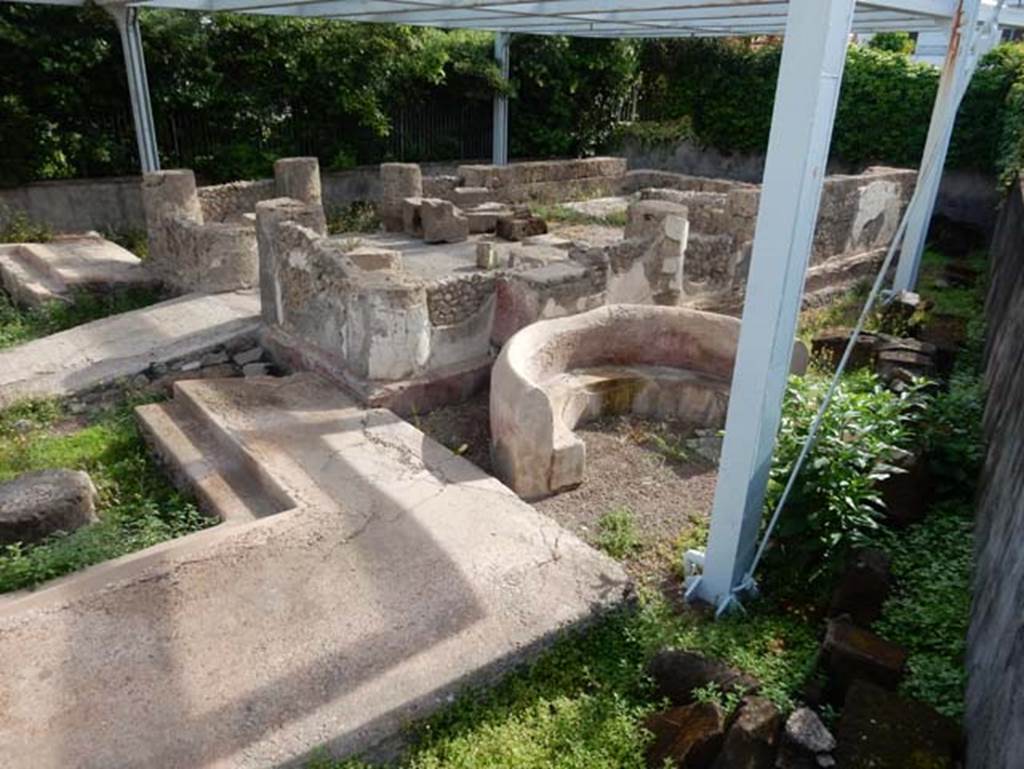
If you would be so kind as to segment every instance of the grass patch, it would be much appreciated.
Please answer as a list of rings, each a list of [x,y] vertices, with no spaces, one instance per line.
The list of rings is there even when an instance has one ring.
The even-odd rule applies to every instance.
[[[4,292],[0,291],[0,349],[6,348],[65,330],[98,319],[148,306],[160,300],[160,292],[154,288],[135,287],[107,294],[77,293],[70,302],[53,302],[39,308],[26,309],[16,306]]]
[[[897,591],[887,602],[875,628],[882,636],[904,647],[908,653],[908,671],[901,687],[904,694],[928,703],[944,714],[956,719],[962,718],[964,708],[966,639],[970,613],[973,542],[971,507],[968,503],[952,502],[939,506],[923,521],[904,532],[893,534],[884,540],[883,546],[891,555]]]
[[[16,544],[0,549],[0,592],[23,588],[210,526],[214,521],[200,513],[189,499],[175,491],[147,451],[130,408],[126,406],[103,414],[90,424],[55,431],[63,415],[60,406],[50,401],[17,404],[0,414],[0,483],[26,471],[53,468],[80,469],[89,473],[98,491],[98,522],[66,535],[54,535],[35,545]]]
[[[663,597],[645,593],[636,607],[620,610],[588,630],[567,635],[531,665],[511,675],[492,689],[466,693],[452,706],[413,729],[414,745],[398,764],[405,769],[642,769],[650,735],[642,728],[643,717],[663,705],[654,699],[644,668],[652,653],[666,645],[707,653],[740,666],[763,681],[765,693],[787,709],[812,666],[816,649],[815,632],[804,622],[752,604],[747,614],[715,621],[695,612],[675,613]],[[355,761],[335,761],[325,756],[310,763],[308,769],[361,769],[370,765]]]
[[[124,228],[107,228],[102,232],[102,236],[109,241],[113,242],[131,252],[141,260],[145,260],[148,256],[148,236],[145,229],[128,227]]]
[[[596,216],[584,213],[560,204],[530,203],[531,213],[542,218],[546,221],[570,225],[590,225],[620,227],[626,227],[626,212],[617,212],[604,216]]]
[[[601,549],[614,558],[622,560],[640,548],[641,544],[636,528],[633,512],[627,508],[620,508],[604,514],[597,521],[598,533],[597,544]]]

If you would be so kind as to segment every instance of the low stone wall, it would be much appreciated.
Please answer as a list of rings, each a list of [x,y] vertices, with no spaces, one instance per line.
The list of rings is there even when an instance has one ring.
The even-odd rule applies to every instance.
[[[87,179],[38,182],[15,188],[0,188],[0,206],[25,212],[31,220],[44,223],[57,233],[78,233],[90,231],[143,229],[145,223],[139,177],[113,177],[104,179]]]
[[[629,169],[657,169],[662,171],[759,184],[763,176],[765,156],[761,154],[723,154],[710,147],[700,146],[689,141],[652,146],[628,140],[615,152],[626,159]],[[973,170],[949,169],[944,172],[934,213],[944,215],[955,222],[976,226],[986,233],[991,233],[995,223],[995,213],[1000,197],[998,181],[992,175]],[[830,163],[828,170],[829,175],[856,175],[859,170],[843,164]]]
[[[968,739],[968,769],[1008,769],[1019,766],[1024,752],[1024,590],[1024,560],[1021,556],[1021,543],[1024,539],[1024,401],[1024,273],[1021,269],[1021,245],[1024,241],[1024,189],[1019,181],[1012,189],[1000,215],[991,250],[991,286],[986,309],[988,322],[987,373],[988,400],[985,415],[985,433],[988,446],[976,522],[976,561],[972,609],[966,664],[968,673],[965,722]]]
[[[251,223],[242,221],[206,223],[192,172],[185,170],[146,173],[143,184],[143,197],[146,215],[149,250],[147,266],[168,288],[183,293],[193,291],[216,292],[255,287],[258,283],[258,266],[255,231]]]

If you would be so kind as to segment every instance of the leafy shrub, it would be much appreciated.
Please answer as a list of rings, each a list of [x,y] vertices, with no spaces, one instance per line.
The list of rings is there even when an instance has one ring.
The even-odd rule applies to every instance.
[[[874,34],[868,44],[870,48],[904,54],[912,54],[915,49],[915,41],[908,32],[895,32],[886,32]]]
[[[347,233],[367,233],[377,231],[380,227],[380,221],[374,204],[363,201],[356,201],[347,206],[341,207],[334,207],[327,212],[327,222],[328,232],[333,235]]]
[[[47,242],[52,238],[52,234],[48,226],[42,223],[33,222],[24,211],[0,205],[0,243],[39,242]]]
[[[662,121],[637,121],[620,123],[615,129],[610,139],[610,143],[614,146],[632,144],[642,148],[649,148],[664,145],[674,145],[684,141],[697,141],[698,137],[689,116],[683,116],[679,118]]]
[[[599,547],[614,558],[622,560],[639,548],[641,544],[636,530],[633,512],[627,508],[621,508],[608,512],[600,517],[597,523],[598,529],[598,536],[597,543]]]
[[[973,495],[985,456],[985,446],[983,438],[983,419],[985,404],[985,387],[980,375],[968,372],[956,372],[950,379],[947,389],[936,394],[923,421],[923,437],[931,471],[940,493],[970,499]]]
[[[689,116],[698,142],[726,152],[764,153],[767,144],[781,49],[779,44],[756,46],[742,40],[659,40],[646,43],[641,54],[641,114],[645,121],[676,121]],[[849,46],[832,143],[832,158],[856,166],[878,163],[915,167],[920,161],[939,78],[938,68],[911,60],[902,50],[888,50],[900,41],[878,35],[873,46]],[[999,45],[982,60],[966,94],[952,138],[947,166],[1000,173],[1007,184],[1024,159],[1024,44]]]
[[[886,465],[915,445],[916,422],[929,401],[920,385],[897,394],[885,388],[874,374],[866,370],[847,374],[839,385],[819,429],[815,445],[804,464],[774,533],[770,559],[777,573],[797,576],[805,583],[818,583],[841,567],[850,550],[865,543],[870,533],[877,529],[883,505],[875,484],[889,476]],[[766,507],[774,510],[830,381],[822,376],[792,377],[785,397],[782,420],[769,478]]]

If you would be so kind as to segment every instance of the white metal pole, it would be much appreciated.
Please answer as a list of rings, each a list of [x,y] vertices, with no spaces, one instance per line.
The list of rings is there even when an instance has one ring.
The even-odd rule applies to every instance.
[[[496,165],[504,165],[508,163],[509,135],[509,110],[508,99],[505,94],[495,94],[493,101],[493,118],[492,131],[493,135],[492,154],[492,162]],[[494,43],[494,54],[503,78],[507,80],[510,74],[510,34],[506,32],[496,32]]]
[[[688,594],[724,609],[740,585],[754,555],[773,448],[780,419],[807,267],[810,255],[855,2],[851,0],[790,0],[779,76],[726,425],[726,429],[703,572]]]
[[[961,0],[958,15],[953,19],[949,43],[927,136],[924,157],[935,155],[936,161],[918,177],[917,183],[921,190],[907,216],[908,224],[902,245],[893,284],[893,291],[912,290],[916,284],[921,260],[940,185],[957,112],[964,94],[979,60],[995,43],[998,35],[992,24],[984,35],[977,29],[981,0]]]
[[[105,9],[113,18],[119,30],[125,62],[141,169],[143,173],[158,171],[160,167],[155,128],[153,119],[137,8],[123,5],[105,5]]]

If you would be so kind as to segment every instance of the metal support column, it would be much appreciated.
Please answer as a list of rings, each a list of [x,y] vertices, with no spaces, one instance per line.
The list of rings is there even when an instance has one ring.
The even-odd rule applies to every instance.
[[[125,62],[141,169],[143,173],[155,171],[160,169],[155,129],[152,113],[142,43],[141,33],[138,20],[138,8],[121,5],[105,5],[105,9],[113,18],[119,30]]]
[[[508,163],[509,155],[509,112],[508,97],[503,94],[496,94],[493,98],[493,129],[492,162],[496,165],[504,165]],[[494,43],[494,55],[503,79],[508,80],[510,73],[510,34],[506,32],[496,32]]]
[[[920,191],[912,208],[907,212],[908,224],[902,244],[893,285],[893,291],[913,290],[916,284],[920,263],[937,197],[958,108],[980,58],[994,46],[998,37],[997,19],[994,14],[991,22],[979,25],[980,0],[961,0],[957,15],[953,20],[949,42],[927,136],[923,157],[932,159],[927,167],[922,167],[917,181]]]
[[[689,582],[688,594],[724,609],[747,580],[761,524],[763,502],[790,364],[805,277],[810,255],[855,2],[851,0],[790,0],[766,163],[728,411],[723,449],[702,576]]]

